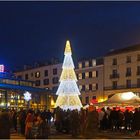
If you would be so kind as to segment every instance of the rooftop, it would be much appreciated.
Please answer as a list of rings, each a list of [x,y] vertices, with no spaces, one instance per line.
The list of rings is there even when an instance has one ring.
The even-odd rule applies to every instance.
[[[17,72],[29,70],[42,67],[52,65],[60,64],[60,60],[56,58],[52,58],[50,61],[42,62],[36,62],[32,64],[27,64],[22,67],[18,68],[17,67],[14,71],[13,69],[13,72]]]
[[[95,60],[96,61],[96,65],[103,65],[104,64],[103,59],[103,57],[99,57],[97,58],[83,58],[79,59],[78,63],[81,62],[90,61]]]
[[[138,45],[129,46],[124,48],[113,50],[112,50],[108,53],[105,55],[108,56],[119,54],[125,53],[129,52],[136,51],[140,50],[140,44],[136,44]]]

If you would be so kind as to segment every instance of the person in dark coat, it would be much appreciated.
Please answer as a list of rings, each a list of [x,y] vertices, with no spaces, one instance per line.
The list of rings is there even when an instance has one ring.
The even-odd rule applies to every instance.
[[[47,119],[47,123],[50,124],[51,122],[52,114],[50,110],[48,110],[46,115]]]
[[[85,137],[88,138],[93,139],[91,138],[96,138],[96,137],[98,133],[99,118],[99,116],[98,112],[97,112],[95,107],[91,105],[89,107],[86,123],[85,130]]]
[[[118,112],[115,107],[114,107],[112,111],[110,113],[111,127],[113,131],[115,129],[116,131],[118,122],[119,117]]]
[[[78,110],[73,110],[71,113],[71,117],[70,115],[71,121],[71,129],[72,137],[76,138],[78,136],[80,128],[80,118],[78,112]]]
[[[140,112],[138,108],[137,109],[136,107],[135,112],[133,116],[133,128],[136,132],[135,136],[136,135],[140,135]]]
[[[130,113],[128,109],[127,109],[124,114],[125,118],[125,127],[126,131],[128,128],[130,130],[131,129],[131,125],[133,117],[133,115],[131,112]]]
[[[25,133],[25,124],[26,116],[26,112],[23,110],[22,109],[19,115],[19,121],[21,129],[21,134],[24,135]]]
[[[85,126],[86,120],[86,111],[82,108],[81,107],[80,114],[80,130],[82,135],[84,135]]]
[[[38,134],[37,138],[42,139],[48,139],[48,137],[50,133],[50,128],[44,117],[40,116],[38,116]]]
[[[6,112],[1,112],[0,115],[0,139],[10,139],[10,121],[9,114]]]
[[[17,113],[18,112],[14,111],[13,118],[13,123],[15,131],[17,132]]]
[[[62,125],[63,115],[64,117],[62,109],[59,107],[57,107],[55,111],[55,123],[56,129],[58,132],[62,132]]]

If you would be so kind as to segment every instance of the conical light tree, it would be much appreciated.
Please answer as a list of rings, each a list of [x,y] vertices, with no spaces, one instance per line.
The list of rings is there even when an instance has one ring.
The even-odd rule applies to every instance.
[[[64,60],[62,67],[62,72],[60,78],[60,84],[56,93],[56,95],[58,95],[55,106],[56,107],[58,106],[64,110],[70,109],[71,110],[78,109],[79,111],[82,106],[81,102],[79,98],[80,93],[76,81],[77,83],[76,73],[75,75],[74,66],[73,60],[71,55],[72,55],[71,47],[70,46],[70,42],[68,41],[66,41],[66,45],[64,55],[65,55]]]

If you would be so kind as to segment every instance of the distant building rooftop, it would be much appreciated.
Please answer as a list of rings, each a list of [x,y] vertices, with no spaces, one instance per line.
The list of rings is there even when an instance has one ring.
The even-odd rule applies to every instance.
[[[33,87],[33,81],[29,81],[16,78],[15,78],[13,74],[5,72],[0,72],[0,89],[5,89],[20,90],[26,91],[37,92],[50,92],[50,90],[48,90],[40,88]]]
[[[140,44],[136,44],[138,45],[129,46],[124,48],[112,50],[108,53],[105,55],[108,56],[119,54],[125,53],[129,52],[136,51],[140,50]]]
[[[103,65],[104,64],[103,57],[99,57],[97,58],[85,58],[79,59],[78,63],[81,62],[89,61],[96,60],[96,65]]]
[[[12,72],[17,72],[29,70],[36,68],[43,67],[45,66],[59,64],[60,63],[59,59],[53,58],[49,61],[45,62],[36,62],[32,64],[28,65],[30,64],[26,65],[25,65],[21,68],[17,68]]]

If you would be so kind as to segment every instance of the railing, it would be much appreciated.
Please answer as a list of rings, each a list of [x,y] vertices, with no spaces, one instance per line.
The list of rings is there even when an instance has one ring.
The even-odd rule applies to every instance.
[[[131,76],[131,73],[126,73],[126,77]]]
[[[0,83],[7,84],[17,85],[24,86],[33,86],[33,82],[26,81],[18,80],[8,79],[0,78]]]
[[[110,77],[110,79],[117,78],[119,78],[119,74],[111,74]]]
[[[126,89],[136,88],[140,88],[140,85],[134,84],[135,85],[131,85],[131,87],[127,87],[127,85],[118,86],[114,88],[112,86],[108,87],[104,87],[104,90],[113,90]]]

